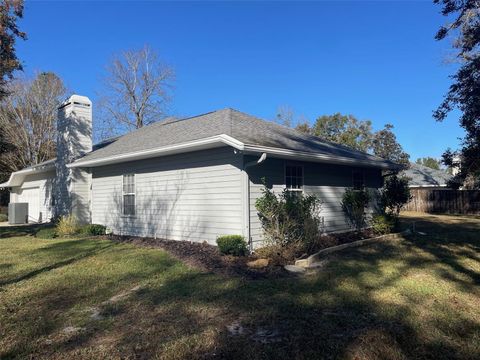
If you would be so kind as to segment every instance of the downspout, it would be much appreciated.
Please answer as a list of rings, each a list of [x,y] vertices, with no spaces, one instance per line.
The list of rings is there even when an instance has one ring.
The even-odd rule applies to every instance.
[[[246,204],[245,215],[247,231],[247,235],[249,250],[252,251],[253,249],[250,226],[250,183],[248,173],[246,172],[247,168],[259,165],[265,161],[267,157],[267,153],[263,153],[258,160],[249,162],[244,164],[243,168],[244,176],[244,192],[246,195]]]

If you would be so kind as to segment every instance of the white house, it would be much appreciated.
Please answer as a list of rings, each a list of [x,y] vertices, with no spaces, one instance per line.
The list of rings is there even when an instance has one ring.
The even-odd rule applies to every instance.
[[[59,108],[57,158],[13,173],[8,182],[0,185],[11,189],[11,202],[27,202],[29,206],[29,219],[33,222],[47,221],[54,216],[72,213],[81,221],[107,225],[115,233],[182,240],[207,241],[213,244],[218,236],[226,234],[242,234],[254,244],[261,241],[262,235],[254,201],[261,195],[262,177],[275,190],[289,189],[319,196],[323,202],[322,213],[325,231],[349,230],[349,224],[342,210],[341,199],[345,188],[365,186],[374,190],[382,186],[382,170],[396,168],[395,164],[377,157],[339,145],[230,109],[224,109],[184,119],[168,119],[142,128],[107,142],[92,146],[92,104],[88,98],[74,94]]]

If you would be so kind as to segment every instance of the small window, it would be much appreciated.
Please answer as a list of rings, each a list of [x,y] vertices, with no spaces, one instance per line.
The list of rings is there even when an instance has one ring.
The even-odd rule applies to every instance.
[[[288,190],[295,191],[302,191],[303,187],[303,179],[304,181],[303,172],[303,166],[297,165],[286,165],[285,170],[285,181],[286,187]]]
[[[353,189],[355,190],[359,190],[363,189],[365,185],[364,180],[364,175],[363,171],[355,170],[353,172]]]
[[[127,174],[123,176],[123,215],[135,215],[135,178],[134,174]]]

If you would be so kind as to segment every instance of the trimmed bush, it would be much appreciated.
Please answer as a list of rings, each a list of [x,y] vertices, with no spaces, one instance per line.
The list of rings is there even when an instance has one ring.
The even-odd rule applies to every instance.
[[[83,226],[81,229],[81,233],[87,235],[97,236],[101,235],[105,235],[106,231],[106,227],[104,225],[98,224],[90,224]]]
[[[397,222],[395,217],[387,214],[376,214],[378,215],[373,215],[373,216],[370,222],[372,229],[376,234],[381,235],[388,234],[394,231]]]
[[[57,234],[55,228],[51,227],[47,228],[43,228],[36,232],[35,236],[36,238],[45,239],[52,239],[57,237]]]
[[[4,222],[8,221],[8,216],[5,214],[0,214],[0,222]]]
[[[300,192],[292,192],[285,189],[279,194],[274,193],[271,189],[266,186],[265,179],[262,179],[264,186],[262,190],[262,196],[257,199],[255,204],[262,226],[265,240],[267,245],[286,247],[293,245],[294,249],[300,247],[309,252],[309,249],[321,232],[322,221],[319,215],[321,211],[322,202],[316,197],[312,195],[305,195]]]
[[[367,189],[356,190],[352,188],[348,188],[350,189],[346,189],[342,199],[342,207],[345,213],[350,221],[351,225],[358,230],[362,229],[366,224],[366,209],[369,203],[370,199],[370,195]]]
[[[248,253],[247,244],[245,240],[243,236],[239,235],[228,235],[217,238],[217,244],[219,249],[222,254],[229,255],[240,256],[244,256]]]
[[[75,217],[71,215],[67,215],[69,216],[64,216],[59,218],[56,228],[56,232],[58,236],[69,236],[74,235],[79,233],[81,229],[79,226],[77,221]]]

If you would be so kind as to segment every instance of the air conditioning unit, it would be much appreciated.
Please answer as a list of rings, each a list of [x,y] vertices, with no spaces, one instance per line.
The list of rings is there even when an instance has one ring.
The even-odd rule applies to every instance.
[[[28,223],[28,203],[9,203],[8,210],[8,220],[9,224],[24,224]]]

